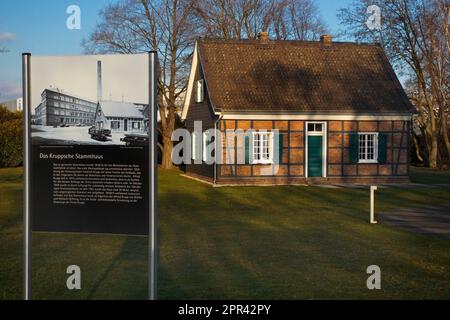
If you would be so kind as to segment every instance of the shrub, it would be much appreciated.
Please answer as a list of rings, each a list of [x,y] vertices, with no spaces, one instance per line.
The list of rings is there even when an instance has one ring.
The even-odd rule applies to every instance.
[[[23,143],[23,121],[21,112],[12,112],[0,105],[0,167],[14,167],[22,165],[23,161],[22,157]]]

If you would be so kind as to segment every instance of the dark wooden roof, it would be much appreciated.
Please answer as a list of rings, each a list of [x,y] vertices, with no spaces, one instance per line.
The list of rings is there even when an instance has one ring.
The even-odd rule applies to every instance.
[[[300,41],[271,41],[267,44],[263,44],[258,40],[232,40],[198,39],[199,60],[202,66],[209,95],[215,110],[225,112],[266,113],[330,113],[387,114],[412,113],[412,107],[382,49],[376,45],[336,42],[329,46],[320,42]]]

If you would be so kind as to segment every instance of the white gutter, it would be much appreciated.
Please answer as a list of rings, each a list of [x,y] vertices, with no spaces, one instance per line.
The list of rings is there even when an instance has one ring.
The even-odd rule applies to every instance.
[[[374,121],[379,120],[410,120],[412,115],[394,115],[360,115],[330,114],[316,114],[318,113],[310,114],[233,114],[223,114],[223,119],[242,120],[350,120],[370,120]]]

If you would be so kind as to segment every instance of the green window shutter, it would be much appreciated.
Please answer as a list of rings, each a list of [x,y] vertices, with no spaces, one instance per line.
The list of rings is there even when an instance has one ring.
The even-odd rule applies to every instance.
[[[349,142],[350,150],[349,148],[350,158],[350,162],[353,163],[358,163],[359,159],[359,134],[357,133],[351,133],[349,136]]]
[[[245,158],[245,164],[250,164],[250,138],[249,136],[245,136],[244,146]]]
[[[211,136],[209,135],[208,137],[207,146],[211,146],[210,145],[215,143],[215,138],[216,140],[215,136]],[[215,155],[215,149],[214,147],[211,153],[211,157],[213,157],[214,159]]]
[[[386,163],[387,161],[387,134],[385,133],[379,133],[378,138],[378,162],[382,164]]]
[[[276,162],[276,163],[281,164],[283,161],[283,134],[279,132],[275,135],[275,139],[277,139],[278,143],[278,158]]]

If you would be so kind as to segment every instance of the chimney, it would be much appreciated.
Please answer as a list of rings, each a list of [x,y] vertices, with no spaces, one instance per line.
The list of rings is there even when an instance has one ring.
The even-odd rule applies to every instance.
[[[321,35],[320,38],[321,43],[325,45],[332,45],[332,35],[326,34],[328,35]]]
[[[269,42],[269,35],[267,31],[263,31],[258,34],[258,38],[259,38],[261,44],[268,44]]]
[[[102,68],[101,61],[97,61],[97,101],[102,101]]]

